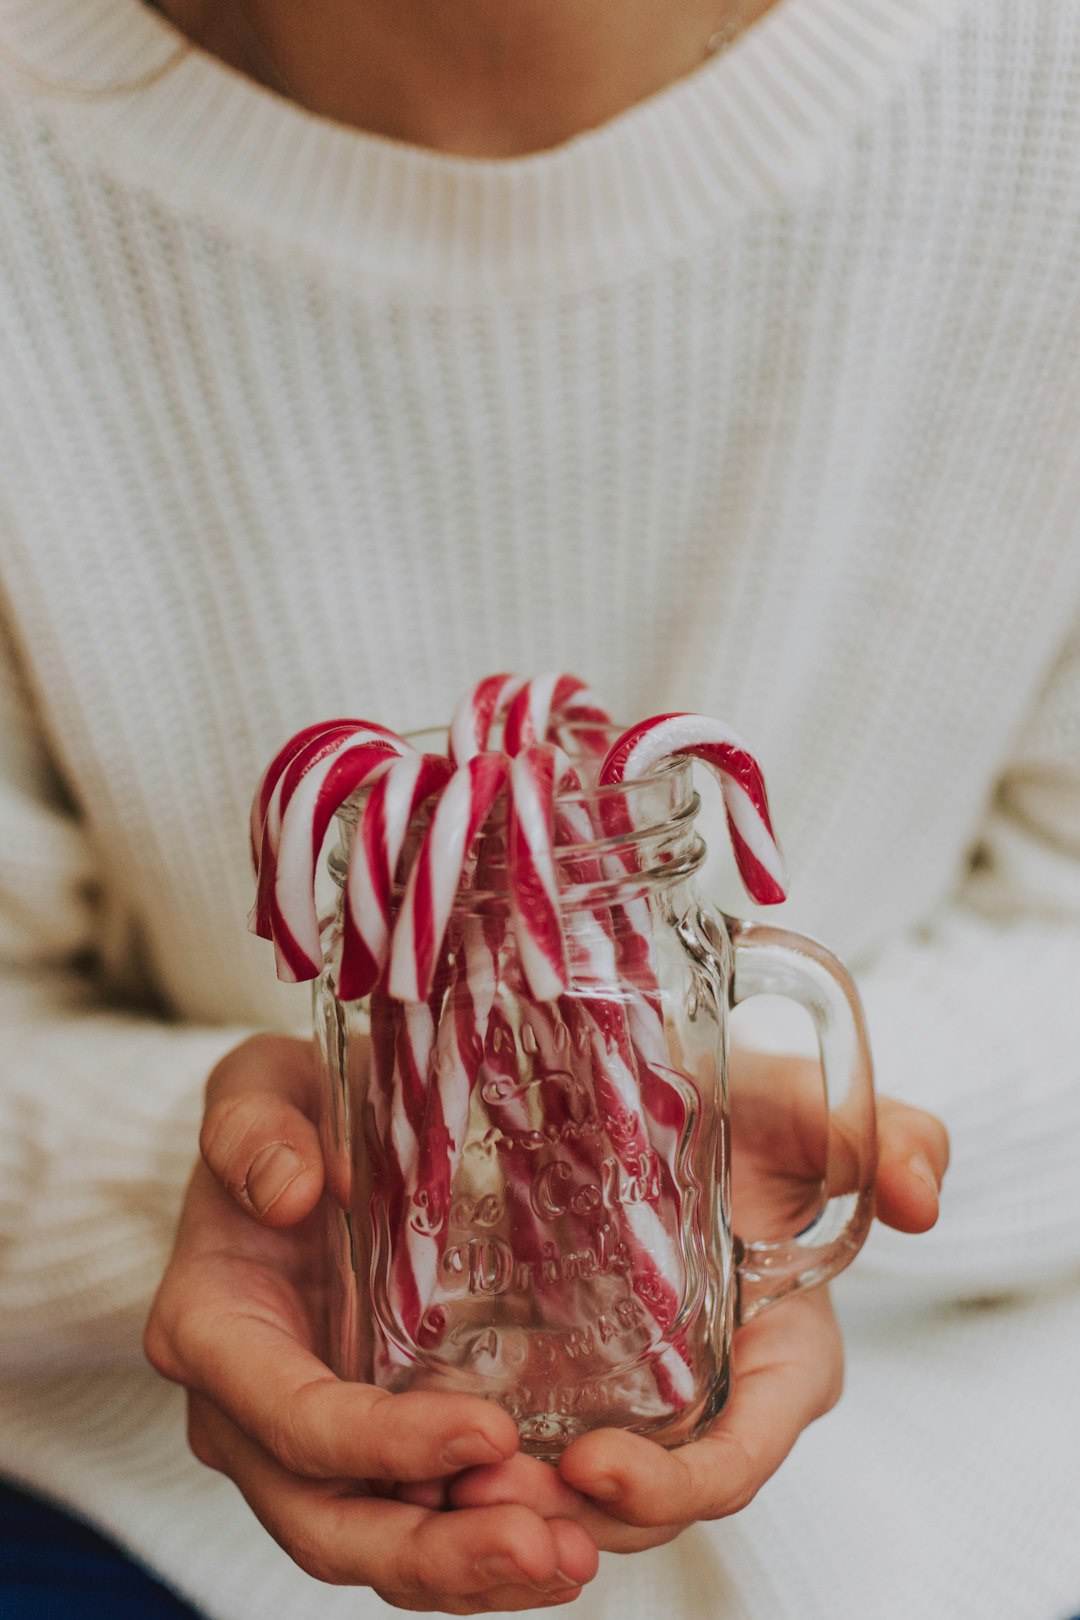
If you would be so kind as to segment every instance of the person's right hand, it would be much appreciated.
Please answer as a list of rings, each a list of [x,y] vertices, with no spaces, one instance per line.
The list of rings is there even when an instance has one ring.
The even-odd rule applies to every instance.
[[[144,1348],[156,1370],[188,1391],[189,1440],[198,1459],[232,1478],[264,1526],[305,1571],[324,1582],[370,1586],[388,1603],[407,1609],[465,1614],[541,1607],[572,1601],[598,1570],[597,1548],[581,1525],[513,1503],[445,1511],[417,1505],[417,1497],[441,1508],[449,1480],[465,1468],[508,1460],[519,1446],[515,1424],[503,1410],[479,1397],[416,1393],[398,1396],[336,1378],[316,1353],[318,1215],[324,1168],[312,1117],[313,1066],[308,1042],[260,1035],[232,1050],[210,1077],[201,1143],[205,1162],[197,1166],[184,1202],[174,1251],[148,1321]],[[395,1487],[408,1485],[413,1502],[396,1499]]]

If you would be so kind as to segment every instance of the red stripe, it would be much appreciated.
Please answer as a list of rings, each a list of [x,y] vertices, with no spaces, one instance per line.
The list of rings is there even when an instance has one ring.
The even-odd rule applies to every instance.
[[[786,900],[786,891],[756,857],[738,831],[729,814],[728,825],[739,870],[748,893],[756,903],[764,905],[778,904]]]
[[[328,731],[363,727],[367,722],[348,720],[325,720],[306,727],[294,735],[280,748],[264,771],[256,791],[252,809],[252,854],[254,865],[258,866],[258,854],[255,847],[254,827],[263,828],[267,811],[279,777],[293,757],[317,737]]]
[[[367,995],[378,981],[380,966],[372,956],[357,928],[347,907],[343,916],[342,948],[337,978],[336,991],[338,999],[348,1001],[358,1000]]]
[[[435,954],[435,921],[431,874],[433,852],[429,829],[414,863],[416,878],[413,896],[412,927],[418,998],[424,1000],[430,994]]]
[[[319,731],[314,738],[296,753],[289,764],[282,779],[282,789],[280,802],[282,819],[293,793],[308,771],[321,761],[349,732],[341,727],[328,733]],[[272,938],[273,890],[276,879],[276,850],[267,845],[265,833],[259,865],[252,931],[265,938]]]
[[[361,787],[369,774],[389,758],[401,757],[399,752],[388,743],[375,741],[348,750],[329,770],[316,801],[312,822],[313,858],[317,859],[331,819],[351,795]]]
[[[771,836],[772,830],[769,814],[764,778],[757,762],[749,753],[732,745],[703,743],[679,751],[698,758],[715,770],[719,771],[735,780],[747,793]]]
[[[527,683],[517,695],[507,711],[503,736],[503,747],[505,752],[512,756],[517,754],[534,739],[533,729],[529,709],[530,687],[532,683]]]
[[[317,977],[321,970],[323,964],[314,962],[297,942],[283,919],[275,918],[274,942],[279,961],[279,977],[281,977],[280,968],[283,963],[293,975],[293,982],[304,982]]]

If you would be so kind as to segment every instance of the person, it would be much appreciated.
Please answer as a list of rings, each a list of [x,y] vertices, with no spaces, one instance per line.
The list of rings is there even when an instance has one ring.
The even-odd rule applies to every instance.
[[[1080,1319],[1080,12],[1047,0],[7,0],[0,16],[3,1171],[0,1183],[0,1455],[5,1473],[104,1527],[206,1615],[353,1614],[369,1586],[399,1607],[460,1612],[575,1602],[581,1613],[1044,1619],[1076,1606],[1076,1411],[1069,1345]],[[337,1385],[313,1356],[303,1297],[321,1169],[308,1115],[304,998],[273,983],[246,934],[246,807],[255,776],[284,735],[319,714],[358,710],[403,729],[428,723],[490,669],[571,667],[586,673],[619,713],[695,707],[738,723],[766,763],[776,818],[796,878],[781,920],[821,935],[857,968],[884,1090],[880,1227],[839,1291],[856,1347],[842,1403],[839,1337],[825,1292],[780,1304],[736,1337],[736,1391],[714,1437],[675,1454],[611,1433],[585,1437],[556,1472],[518,1456],[495,1407]],[[776,1013],[744,1034],[749,1094],[803,1095],[808,1061]],[[150,1301],[152,1362],[185,1391],[195,1455],[182,1450],[181,1396],[136,1359]],[[951,1129],[950,1196],[935,1214]]]

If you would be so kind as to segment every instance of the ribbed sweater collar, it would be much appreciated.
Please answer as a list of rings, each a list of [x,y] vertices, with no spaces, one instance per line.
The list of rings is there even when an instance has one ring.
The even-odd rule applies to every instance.
[[[716,228],[719,219],[775,204],[812,186],[847,131],[867,120],[912,58],[931,52],[960,0],[780,0],[754,27],[700,70],[606,124],[551,151],[512,160],[482,161],[449,157],[333,125],[264,90],[198,49],[178,54],[182,41],[166,22],[136,0],[1,0],[2,42],[35,78],[82,91],[46,95],[59,122],[77,126],[79,151],[130,183],[164,191],[171,205],[219,217],[240,235],[268,239],[392,282],[475,290],[478,283],[569,286],[655,261]]]

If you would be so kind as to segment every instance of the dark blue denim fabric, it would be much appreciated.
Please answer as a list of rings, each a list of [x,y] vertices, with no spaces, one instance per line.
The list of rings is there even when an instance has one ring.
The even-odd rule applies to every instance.
[[[193,1611],[91,1529],[41,1501],[0,1483],[0,1620],[198,1620]]]

